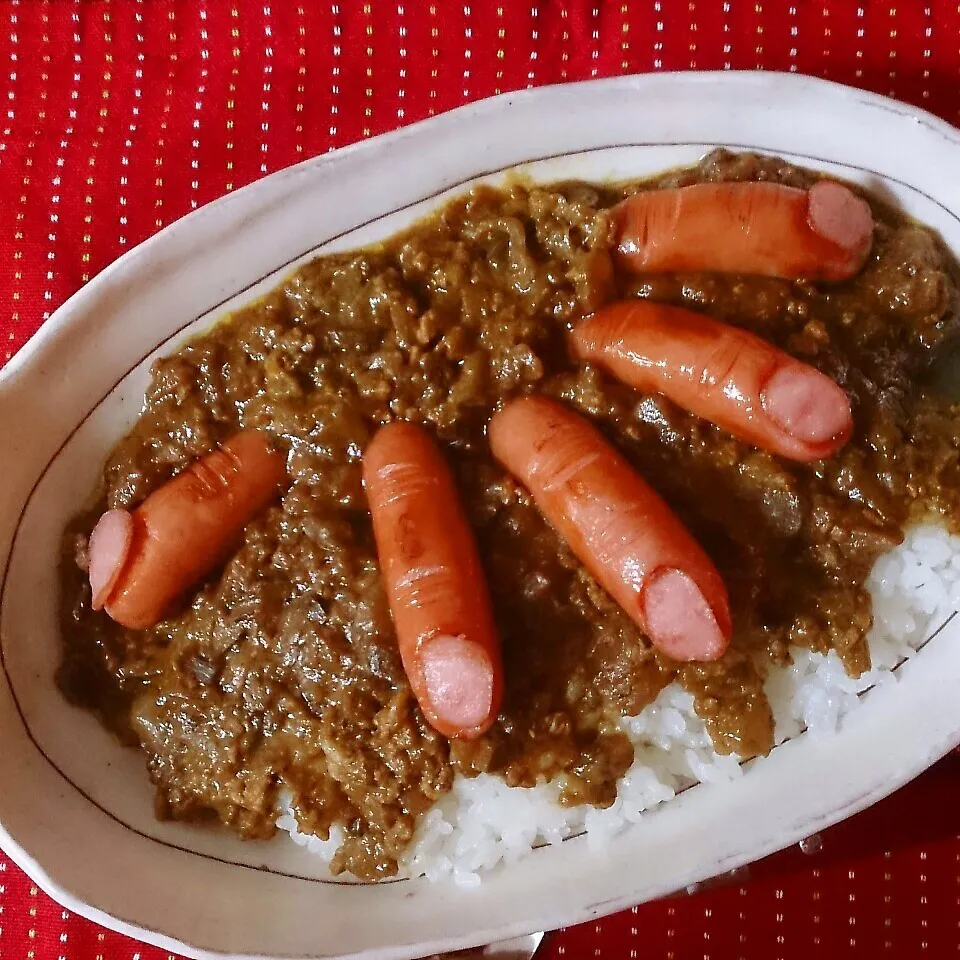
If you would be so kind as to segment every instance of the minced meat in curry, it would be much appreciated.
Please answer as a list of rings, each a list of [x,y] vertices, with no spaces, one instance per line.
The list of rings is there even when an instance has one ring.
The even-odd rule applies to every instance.
[[[243,427],[264,430],[287,455],[289,489],[246,528],[242,546],[177,614],[144,631],[126,630],[92,608],[83,568],[87,537],[104,500],[66,532],[64,557],[62,690],[146,753],[160,817],[218,819],[247,839],[272,835],[281,791],[287,791],[302,829],[323,836],[338,823],[347,837],[332,866],[369,880],[392,875],[422,813],[450,788],[455,774],[496,773],[517,786],[561,777],[564,802],[609,805],[634,753],[617,720],[638,712],[674,679],[692,691],[718,751],[749,757],[772,747],[772,718],[762,687],[768,665],[788,663],[790,645],[837,651],[852,675],[869,667],[870,599],[863,584],[876,557],[900,542],[906,525],[932,514],[958,526],[958,409],[920,388],[923,372],[957,327],[958,297],[949,258],[936,236],[872,200],[876,239],[865,269],[851,281],[830,285],[722,275],[625,276],[613,266],[610,206],[641,185],[479,187],[377,247],[312,260],[268,294],[156,364],[140,419],[105,464],[103,496],[108,507],[133,507],[185,465]],[[665,658],[586,572],[521,489],[493,460],[485,435],[490,416],[502,401],[530,391],[555,397],[591,419],[676,511],[715,562],[729,589],[735,631],[730,650],[717,662],[681,665]],[[359,459],[374,429],[394,417],[421,423],[437,438],[454,472],[484,563],[502,644],[506,687],[503,708],[491,731],[474,742],[448,741],[427,726],[405,679],[380,578]],[[656,395],[644,395],[571,358],[564,334],[579,319],[612,299],[642,297],[688,306],[752,331],[837,380],[854,402],[855,438],[830,460],[801,465],[761,452]],[[642,184],[645,189],[712,180],[764,179],[807,188],[817,177],[775,159],[717,151],[695,167]]]

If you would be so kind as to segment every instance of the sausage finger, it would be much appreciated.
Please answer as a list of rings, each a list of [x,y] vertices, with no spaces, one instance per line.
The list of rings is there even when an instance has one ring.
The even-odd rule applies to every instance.
[[[831,456],[846,443],[852,432],[852,412],[848,396],[833,380],[752,334],[684,309],[640,299],[610,305],[589,318],[570,334],[574,352],[580,359],[598,364],[620,380],[640,390],[663,393],[681,407],[770,452],[799,461],[812,461]]]
[[[114,621],[134,629],[144,629],[160,621],[175,601],[225,559],[251,519],[275,498],[285,474],[285,457],[273,450],[267,437],[256,431],[244,431],[193,464],[151,494],[135,511],[109,510],[101,518],[90,537],[88,570],[95,609],[101,606]]]
[[[368,497],[381,570],[396,632],[402,661],[413,691],[429,724],[445,736],[472,739],[487,731],[496,718],[502,697],[502,668],[498,641],[481,562],[449,469],[427,433],[410,423],[396,422],[380,428],[363,457],[363,482]]]
[[[699,271],[750,274],[795,279],[837,281],[849,278],[862,269],[871,248],[874,224],[869,205],[844,185],[822,179],[808,191],[766,182],[701,183],[679,188],[641,191],[621,202],[615,212],[619,261],[625,268],[637,273]]]
[[[729,643],[732,627],[726,588],[713,563],[662,499],[586,420],[546,397],[529,397],[511,402],[495,415],[488,429],[494,457],[527,487],[540,509],[585,566],[662,652],[679,661],[712,660],[722,655]]]

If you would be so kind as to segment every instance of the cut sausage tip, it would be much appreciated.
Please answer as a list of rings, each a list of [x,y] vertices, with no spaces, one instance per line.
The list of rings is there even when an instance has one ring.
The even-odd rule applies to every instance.
[[[830,180],[820,180],[810,189],[808,195],[808,222],[811,229],[820,236],[846,250],[855,251],[865,250],[872,237],[874,224],[869,205],[845,186]]]
[[[92,596],[92,608],[99,611],[104,606],[115,586],[129,553],[133,535],[134,521],[131,514],[121,509],[112,509],[103,514],[91,534],[88,549],[88,574]]]
[[[644,588],[642,598],[644,620],[652,641],[662,652],[679,661],[702,661],[715,660],[723,654],[728,645],[728,641],[705,597],[693,579],[679,569],[669,568],[654,573]]]
[[[811,367],[792,363],[777,370],[764,387],[761,398],[764,411],[795,439],[805,443],[819,444],[841,437],[849,432],[852,418],[850,403],[846,394],[833,380]]]
[[[492,704],[494,681],[494,668],[488,655],[481,646],[460,636],[437,635],[424,642],[420,651],[423,675],[430,706],[445,723],[470,732],[488,720]]]

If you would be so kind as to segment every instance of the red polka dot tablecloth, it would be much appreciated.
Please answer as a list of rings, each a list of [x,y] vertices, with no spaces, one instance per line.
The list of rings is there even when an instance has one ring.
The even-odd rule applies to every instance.
[[[143,0],[137,1],[0,0],[0,365],[11,357],[59,304],[116,257],[191,209],[294,162],[489,95],[535,85],[635,72],[698,69],[768,69],[814,74],[907,100],[960,124],[960,6],[956,2],[811,0],[432,0]],[[727,883],[554,934],[541,950],[545,958],[598,956],[615,960],[764,960],[838,956],[907,958],[956,956],[960,947],[960,757],[951,756],[892,798],[807,843],[747,869]],[[0,957],[4,960],[159,960],[170,955],[104,930],[63,910],[44,895],[0,852]]]

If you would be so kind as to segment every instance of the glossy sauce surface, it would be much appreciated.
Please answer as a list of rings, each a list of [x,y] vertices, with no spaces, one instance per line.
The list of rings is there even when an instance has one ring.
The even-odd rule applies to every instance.
[[[271,836],[281,791],[288,792],[303,829],[323,835],[336,822],[347,834],[333,867],[370,880],[393,874],[421,813],[450,788],[455,773],[496,772],[515,785],[562,775],[565,801],[608,805],[634,753],[617,720],[642,709],[673,678],[692,690],[718,750],[749,756],[771,748],[771,715],[762,687],[767,666],[787,663],[790,644],[837,650],[851,673],[866,669],[870,603],[862,583],[877,556],[899,542],[906,524],[933,513],[958,526],[958,411],[919,388],[923,370],[957,325],[957,293],[948,260],[934,235],[874,204],[878,227],[865,269],[851,282],[824,286],[765,278],[691,274],[633,278],[613,268],[610,206],[632,189],[573,184],[481,188],[381,246],[310,262],[271,293],[156,365],[141,417],[104,466],[105,502],[112,507],[133,507],[172,475],[240,428],[264,429],[286,453],[291,486],[281,500],[251,523],[229,561],[171,617],[147,631],[125,630],[93,610],[81,563],[96,513],[79,518],[64,538],[61,688],[145,753],[161,816],[216,819],[251,839]],[[588,417],[676,511],[718,567],[729,589],[734,628],[731,649],[716,663],[681,666],[664,658],[576,560],[523,491],[492,459],[485,433],[488,419],[504,400],[531,391],[554,397]],[[381,583],[359,461],[376,426],[394,417],[425,424],[449,461],[480,549],[502,643],[506,682],[503,710],[490,732],[473,743],[449,742],[427,727],[405,680]],[[759,451],[654,394],[639,393],[571,357],[565,335],[585,314],[629,295],[687,306],[751,331],[835,379],[853,400],[854,438],[835,458],[809,464],[792,463]],[[656,184],[759,178],[807,188],[816,178],[776,160],[715,153],[693,170],[669,173]]]

